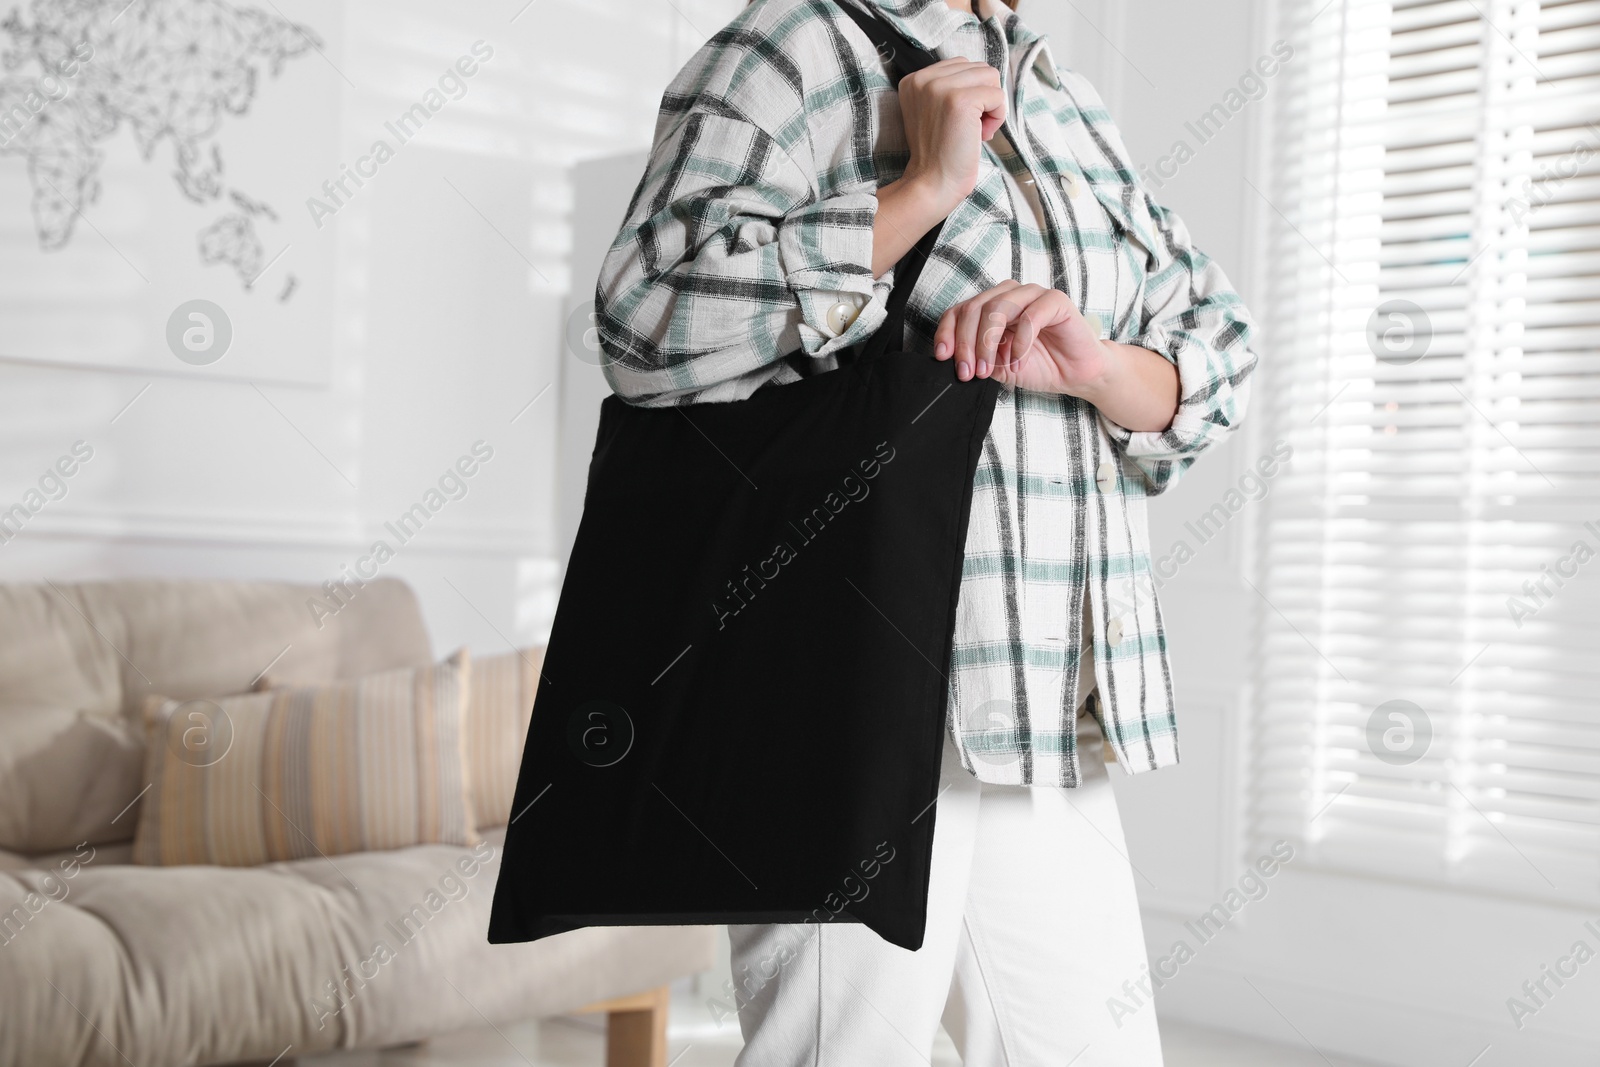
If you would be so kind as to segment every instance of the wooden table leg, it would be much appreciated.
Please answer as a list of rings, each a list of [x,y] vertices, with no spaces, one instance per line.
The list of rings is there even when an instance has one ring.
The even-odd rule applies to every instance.
[[[580,1013],[604,1012],[608,1013],[606,1067],[667,1067],[667,1026],[670,1003],[670,987],[662,986],[640,994],[598,1002],[581,1009]]]

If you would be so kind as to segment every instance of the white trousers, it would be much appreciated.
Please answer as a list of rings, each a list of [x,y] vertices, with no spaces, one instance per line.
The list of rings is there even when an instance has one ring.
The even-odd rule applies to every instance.
[[[962,768],[947,735],[937,805],[926,931],[922,948],[915,953],[889,944],[858,923],[730,926],[734,982],[757,987],[738,1012],[745,1043],[736,1067],[928,1067],[938,1026],[942,1023],[970,1067],[1160,1067],[1162,1059],[1153,1005],[1115,1019],[1106,1004],[1112,996],[1128,1003],[1124,982],[1141,983],[1147,961],[1133,878],[1095,722],[1089,715],[1078,720],[1082,784],[1075,790],[983,784]]]

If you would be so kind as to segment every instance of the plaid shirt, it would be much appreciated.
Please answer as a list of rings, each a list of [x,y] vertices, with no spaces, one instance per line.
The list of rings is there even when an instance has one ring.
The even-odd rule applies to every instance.
[[[939,56],[983,59],[1000,70],[1010,106],[1004,133],[984,148],[977,188],[949,217],[908,303],[905,348],[929,351],[938,317],[950,306],[1009,278],[1060,288],[1114,340],[1152,349],[1177,365],[1182,401],[1168,430],[1129,432],[1075,397],[1003,390],[978,468],[950,668],[949,726],[967,769],[986,782],[1076,786],[1076,723],[1092,652],[1097,717],[1116,761],[1131,773],[1178,761],[1172,677],[1150,566],[1145,497],[1162,491],[1243,417],[1253,367],[1251,320],[1219,268],[1193,247],[1181,221],[1149,197],[1098,95],[1081,76],[1056,66],[1046,41],[996,0],[978,0],[979,18],[954,11],[942,0],[841,0],[873,8],[909,39]],[[894,270],[874,280],[871,265],[877,187],[901,175],[908,158],[896,91],[871,43],[832,0],[756,0],[697,52],[664,92],[651,158],[598,279],[596,317],[610,385],[623,398],[643,406],[728,401],[837,367],[837,352],[867,340],[884,320]]]

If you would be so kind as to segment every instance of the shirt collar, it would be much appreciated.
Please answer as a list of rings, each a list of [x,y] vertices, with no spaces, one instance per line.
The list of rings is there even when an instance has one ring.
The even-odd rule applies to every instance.
[[[998,17],[1007,32],[1008,46],[1013,55],[1024,54],[1037,43],[1037,50],[1034,55],[1033,66],[1045,81],[1054,88],[1061,87],[1047,35],[1032,31],[1012,9],[1000,0],[975,0],[975,7],[981,18]]]
[[[1049,41],[1041,35],[1039,41],[1039,46],[1034,58],[1034,68],[1053,89],[1062,89],[1062,83],[1050,47]]]
[[[964,16],[948,7],[946,0],[866,0],[869,6],[876,9],[880,15],[912,43],[934,53],[962,23]]]
[[[944,0],[868,0],[888,22],[913,43],[935,53],[965,21],[966,16],[950,8]],[[1033,32],[1002,0],[975,0],[974,7],[980,19],[998,18],[1007,29],[1008,44],[1013,56],[1026,50],[1037,40],[1039,44],[1033,65],[1047,83],[1056,88],[1061,87],[1046,35]]]

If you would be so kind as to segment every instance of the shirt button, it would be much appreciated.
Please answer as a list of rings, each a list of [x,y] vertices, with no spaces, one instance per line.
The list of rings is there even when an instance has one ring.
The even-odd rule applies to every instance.
[[[1116,478],[1116,471],[1114,466],[1109,460],[1103,462],[1098,466],[1095,477],[1097,486],[1103,491],[1107,491],[1114,485]]]
[[[1111,619],[1108,624],[1106,637],[1108,646],[1114,648],[1119,646],[1124,636],[1124,624],[1121,616]]]
[[[1060,181],[1066,196],[1070,199],[1075,198],[1079,193],[1080,182],[1076,174],[1070,171],[1065,171],[1060,173]]]
[[[855,320],[860,309],[851,303],[841,301],[831,306],[827,311],[826,320],[829,327],[836,336],[843,334]]]

